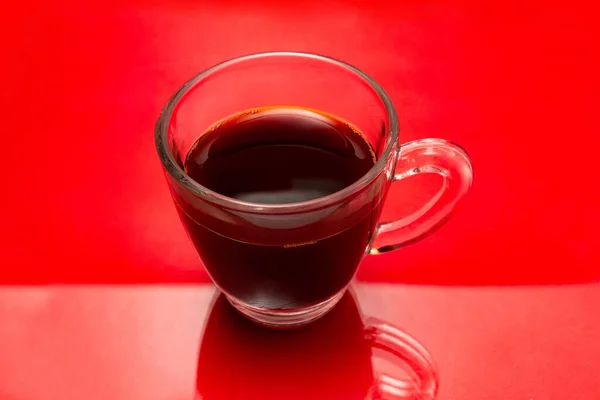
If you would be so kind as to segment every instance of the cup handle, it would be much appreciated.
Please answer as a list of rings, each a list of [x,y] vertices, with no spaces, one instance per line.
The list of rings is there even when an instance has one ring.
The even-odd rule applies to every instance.
[[[395,170],[392,183],[417,174],[426,173],[434,173],[440,175],[443,179],[443,184],[437,194],[424,205],[416,211],[407,216],[391,221],[378,224],[368,250],[368,254],[379,254],[394,250],[423,238],[446,221],[458,202],[468,192],[473,180],[473,168],[469,157],[465,151],[456,144],[440,139],[424,139],[407,143],[401,146],[397,154]]]
[[[402,368],[409,378],[394,377],[387,374],[375,371],[374,381],[365,400],[432,400],[436,397],[439,384],[438,371],[427,350],[418,342],[408,334],[386,322],[373,317],[368,317],[365,321],[365,337],[370,343],[372,348],[379,349],[396,359],[396,364]]]

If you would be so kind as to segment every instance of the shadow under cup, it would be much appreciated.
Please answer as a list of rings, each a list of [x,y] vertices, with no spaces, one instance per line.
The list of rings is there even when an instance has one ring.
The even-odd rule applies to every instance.
[[[238,310],[254,321],[268,326],[297,326],[312,321],[330,310],[344,293],[366,253],[374,254],[391,249],[430,230],[455,205],[449,200],[458,199],[466,190],[463,184],[459,197],[452,190],[452,166],[441,166],[438,159],[453,160],[440,152],[449,149],[466,158],[460,150],[442,141],[416,145],[404,160],[399,149],[397,116],[391,101],[380,86],[361,71],[347,64],[321,56],[299,53],[263,53],[230,60],[203,72],[184,85],[167,104],[156,126],[156,145],[174,201],[184,226],[212,280]],[[352,184],[330,195],[297,203],[266,204],[246,202],[219,194],[195,182],[183,171],[185,157],[198,139],[213,130],[227,118],[245,111],[270,106],[297,107],[327,113],[347,122],[357,129],[375,152],[377,162],[366,174]],[[405,226],[407,221],[395,221],[384,224],[378,223],[383,201],[390,185],[402,173],[418,173],[418,167],[428,168],[428,156],[443,173],[430,171],[445,176],[444,185],[435,199],[420,210],[404,233],[397,222]]]

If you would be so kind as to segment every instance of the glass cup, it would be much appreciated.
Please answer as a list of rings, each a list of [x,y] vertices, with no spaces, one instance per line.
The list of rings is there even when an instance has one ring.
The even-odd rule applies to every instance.
[[[383,89],[365,73],[346,63],[319,55],[289,52],[271,52],[244,56],[224,62],[202,72],[183,85],[168,102],[156,125],[155,137],[157,149],[173,199],[184,226],[212,280],[237,310],[259,324],[275,327],[291,327],[305,324],[322,316],[337,303],[346,290],[364,256],[379,254],[396,249],[423,237],[445,221],[459,200],[467,193],[473,178],[472,165],[466,152],[458,146],[442,139],[424,139],[400,145],[398,119],[393,104]],[[368,172],[354,183],[329,195],[304,202],[272,204],[255,203],[225,196],[196,183],[184,171],[185,156],[199,137],[214,130],[226,118],[269,106],[282,106],[318,110],[338,117],[360,132],[376,154],[376,162]],[[378,221],[390,185],[405,178],[422,173],[438,174],[444,180],[436,195],[414,213],[391,221]]]

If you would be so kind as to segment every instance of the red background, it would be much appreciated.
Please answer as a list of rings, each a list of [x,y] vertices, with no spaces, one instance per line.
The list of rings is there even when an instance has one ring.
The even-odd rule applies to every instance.
[[[425,240],[390,254],[367,258],[360,268],[357,300],[363,313],[382,317],[405,329],[430,349],[440,368],[440,400],[501,399],[600,399],[600,326],[597,317],[600,299],[599,191],[595,189],[600,125],[596,116],[600,89],[597,64],[598,12],[578,3],[518,5],[502,2],[489,6],[455,2],[268,2],[122,1],[118,5],[63,2],[19,2],[1,11],[1,168],[3,189],[0,199],[0,399],[185,399],[194,384],[199,340],[212,293],[206,276],[175,214],[154,148],[153,125],[168,97],[186,80],[204,68],[237,55],[265,50],[298,50],[326,54],[356,65],[381,83],[395,103],[401,119],[402,141],[434,136],[459,142],[472,155],[476,183],[449,223]],[[385,215],[394,216],[406,208],[405,192],[416,185],[392,192]]]

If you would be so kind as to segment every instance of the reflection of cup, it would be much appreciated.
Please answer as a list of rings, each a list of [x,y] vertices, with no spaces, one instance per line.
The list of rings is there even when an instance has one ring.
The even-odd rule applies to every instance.
[[[244,56],[224,62],[197,75],[180,89],[167,104],[156,126],[156,145],[175,204],[188,234],[212,279],[239,311],[257,322],[271,326],[299,326],[315,320],[330,310],[341,297],[365,255],[387,252],[426,236],[447,219],[457,203],[467,192],[472,182],[472,167],[468,155],[459,146],[440,139],[425,139],[400,145],[398,116],[391,100],[379,84],[357,68],[333,59],[313,54],[289,52],[275,52]],[[253,197],[233,198],[203,186],[186,173],[183,160],[200,137],[234,120],[247,123],[254,118],[272,117],[278,106],[297,109],[292,126],[314,120],[333,121],[339,119],[345,127],[361,137],[376,162],[362,177],[332,193],[311,200],[279,203],[259,202]],[[410,215],[390,221],[380,221],[380,213],[389,187],[396,182],[420,173],[438,174],[444,180],[440,190],[432,199]],[[321,152],[345,153],[349,146],[358,151],[346,138],[341,141],[343,147],[319,147]],[[298,147],[308,146],[306,134],[289,139]],[[332,125],[314,135],[330,144],[334,142],[323,132],[330,132]],[[313,168],[318,178],[321,162],[315,159],[303,166]],[[214,181],[243,179],[240,172],[229,177],[214,176]],[[253,170],[252,165],[232,165],[233,170]]]
[[[352,400],[375,399],[434,399],[438,384],[436,370],[426,350],[411,337],[387,323],[370,318],[363,319],[352,294],[347,292],[340,300],[339,305],[318,321],[301,329],[280,331],[264,329],[244,319],[233,310],[223,295],[217,297],[207,320],[200,348],[197,378],[198,397],[205,400],[226,399],[261,400],[328,399]],[[374,348],[403,371],[402,376],[394,376],[374,370],[373,355]]]

